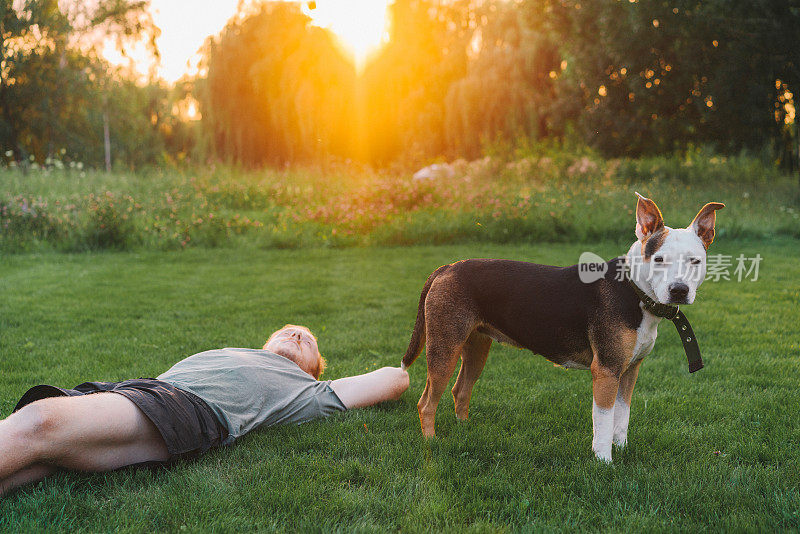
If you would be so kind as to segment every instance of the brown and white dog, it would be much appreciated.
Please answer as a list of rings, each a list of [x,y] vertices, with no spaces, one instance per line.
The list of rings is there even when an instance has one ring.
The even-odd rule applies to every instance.
[[[427,383],[418,404],[422,433],[433,438],[437,405],[461,356],[461,368],[452,391],[457,418],[466,421],[473,387],[484,367],[492,340],[528,349],[561,366],[591,370],[593,385],[593,451],[598,459],[611,462],[612,442],[621,447],[626,446],[631,398],[642,360],[653,348],[660,318],[645,310],[630,283],[634,283],[651,298],[663,304],[691,304],[705,276],[707,250],[715,238],[715,211],[725,206],[719,203],[707,203],[687,228],[675,229],[664,226],[661,212],[653,201],[639,195],[636,211],[636,241],[625,256],[606,263],[602,277],[586,284],[579,278],[579,266],[557,267],[517,261],[490,259],[469,259],[440,267],[429,276],[422,290],[414,331],[401,365],[405,369],[411,365],[427,344]],[[618,275],[627,268],[629,280]]]

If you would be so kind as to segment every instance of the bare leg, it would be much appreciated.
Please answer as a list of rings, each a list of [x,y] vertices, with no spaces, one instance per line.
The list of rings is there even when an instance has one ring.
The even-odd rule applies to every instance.
[[[475,331],[469,337],[462,350],[462,364],[455,384],[451,390],[454,398],[456,415],[458,419],[464,421],[468,418],[469,406],[472,390],[484,367],[492,341],[490,337]]]
[[[0,421],[0,480],[5,480],[17,472],[35,463],[37,458],[37,454],[25,439],[35,432],[39,426],[35,411],[26,407],[10,416],[4,420]]]
[[[34,464],[17,472],[10,477],[0,480],[0,496],[3,496],[15,488],[21,486],[39,481],[56,471],[55,467],[45,464]]]
[[[64,397],[44,399],[30,404],[0,423],[0,480],[4,483],[22,480],[45,472],[32,467],[36,465],[56,466],[81,471],[106,471],[141,462],[167,460],[169,455],[164,442],[154,425],[133,402],[121,395],[113,393],[99,393],[78,397]]]

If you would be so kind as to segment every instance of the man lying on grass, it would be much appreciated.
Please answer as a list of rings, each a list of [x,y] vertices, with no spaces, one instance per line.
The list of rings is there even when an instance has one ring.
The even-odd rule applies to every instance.
[[[329,381],[317,381],[325,366],[314,335],[304,326],[287,325],[270,336],[263,349],[228,348],[203,352],[184,359],[156,379],[136,379],[117,383],[87,382],[71,390],[45,385],[36,386],[25,393],[10,416],[0,422],[0,496],[18,486],[39,480],[60,468],[83,471],[107,471],[130,465],[195,457],[216,446],[227,445],[255,428],[290,423],[300,423],[350,409],[399,398],[409,385],[408,374],[399,368],[386,367],[366,374]]]

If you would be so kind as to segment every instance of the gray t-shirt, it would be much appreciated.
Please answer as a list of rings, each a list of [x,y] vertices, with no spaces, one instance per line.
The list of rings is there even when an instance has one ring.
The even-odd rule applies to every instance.
[[[346,408],[330,386],[330,381],[317,381],[293,362],[281,356],[265,350],[242,348],[225,348],[202,352],[182,360],[157,378],[179,389],[191,392],[205,401],[228,430],[229,435],[223,444],[227,445],[257,427],[293,423],[298,424],[317,418],[328,416]]]

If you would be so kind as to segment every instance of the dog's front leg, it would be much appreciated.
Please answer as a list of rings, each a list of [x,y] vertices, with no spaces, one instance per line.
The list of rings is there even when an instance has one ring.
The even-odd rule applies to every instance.
[[[620,392],[618,393],[614,407],[613,432],[613,444],[623,449],[627,444],[627,434],[630,416],[630,405],[625,402]]]
[[[612,440],[614,432],[615,412],[615,403],[619,387],[619,379],[616,374],[599,364],[596,358],[591,368],[593,383],[593,408],[592,412],[593,426],[593,434],[592,449],[599,460],[606,462],[612,462]]]
[[[593,417],[593,434],[592,449],[597,459],[610,463],[612,460],[612,442],[614,418],[614,405],[608,408],[604,408],[598,405],[596,398],[593,404],[592,419]]]
[[[614,420],[613,443],[621,448],[627,446],[627,438],[631,403],[633,390],[637,379],[640,365],[642,360],[637,360],[625,371],[620,380],[618,392],[615,400],[614,411]]]

